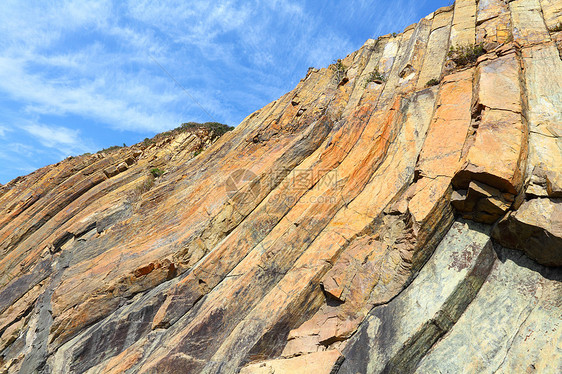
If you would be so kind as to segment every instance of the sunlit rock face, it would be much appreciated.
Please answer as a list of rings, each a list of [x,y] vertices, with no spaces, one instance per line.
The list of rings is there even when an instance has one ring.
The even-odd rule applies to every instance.
[[[204,129],[160,137],[157,142],[64,160],[0,187],[0,372],[13,373],[456,373],[465,372],[562,373],[562,35],[562,0],[459,0],[452,6],[438,10],[400,33],[373,40],[329,68],[310,70],[293,91],[246,118],[236,129],[218,138]]]

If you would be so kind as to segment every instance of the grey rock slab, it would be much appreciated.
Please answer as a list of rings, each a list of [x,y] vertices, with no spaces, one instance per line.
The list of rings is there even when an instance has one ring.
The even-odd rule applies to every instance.
[[[527,175],[531,176],[536,167],[541,169],[547,182],[547,194],[552,197],[562,196],[562,76],[562,60],[555,44],[550,42],[522,49],[522,55],[524,67],[523,71],[526,84],[526,95],[528,103],[527,115],[529,130],[529,155],[527,167]]]
[[[419,364],[415,373],[562,373],[562,282],[562,269],[545,268],[532,261],[520,252],[499,247],[499,259],[477,296],[447,335],[432,348]]]
[[[422,357],[441,336],[452,327],[475,296],[488,275],[496,258],[486,227],[478,224],[457,221],[452,226],[431,257],[414,281],[398,296],[387,304],[375,307],[343,352],[345,359],[338,373],[351,373],[411,372]]]

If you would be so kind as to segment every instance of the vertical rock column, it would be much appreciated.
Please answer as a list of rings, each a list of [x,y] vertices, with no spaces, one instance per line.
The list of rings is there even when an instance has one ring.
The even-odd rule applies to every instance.
[[[478,3],[476,26],[476,44],[484,43],[488,51],[502,43],[508,42],[512,38],[511,29],[511,17],[508,6],[503,0],[480,0]]]
[[[416,89],[423,89],[431,80],[440,81],[444,62],[447,54],[453,14],[453,9],[449,7],[440,9],[434,13],[432,25],[424,61],[418,80]]]
[[[562,16],[560,2],[528,0],[519,0],[509,4],[512,13],[515,40],[522,46],[522,59],[528,106],[526,113],[529,125],[529,158],[527,168],[526,198],[516,212],[511,212],[500,221],[493,231],[494,236],[502,245],[524,251],[530,257],[542,264],[549,266],[562,266],[562,188],[562,62],[556,46],[551,40],[547,27],[552,27]]]
[[[561,57],[562,59],[562,3],[557,0],[541,0],[540,2],[542,9],[545,23],[551,35],[552,40],[556,43]]]
[[[475,41],[476,11],[476,0],[457,0],[455,3],[454,15],[450,38],[452,46],[460,46],[473,45]]]
[[[512,45],[506,45],[480,58],[476,71],[472,109],[472,125],[463,149],[463,164],[453,180],[453,184],[457,191],[453,198],[455,207],[467,218],[486,223],[493,223],[509,209],[515,197],[522,189],[527,158],[527,124],[523,114],[520,62],[516,50]]]

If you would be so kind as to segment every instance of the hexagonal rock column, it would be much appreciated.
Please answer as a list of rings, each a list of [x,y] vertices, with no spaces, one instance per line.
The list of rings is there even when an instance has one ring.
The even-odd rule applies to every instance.
[[[421,271],[416,279],[397,297],[387,304],[374,308],[368,317],[343,351],[345,359],[338,373],[351,373],[413,372],[419,361],[435,343],[442,336],[453,326],[476,295],[490,272],[496,257],[485,227],[474,223],[455,222],[428,262]]]

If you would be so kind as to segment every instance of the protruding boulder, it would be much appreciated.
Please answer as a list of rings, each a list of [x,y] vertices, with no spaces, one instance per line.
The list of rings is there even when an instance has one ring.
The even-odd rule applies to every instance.
[[[454,191],[451,197],[451,203],[457,210],[463,213],[463,217],[478,222],[490,224],[493,223],[504,215],[511,206],[515,196],[508,193],[503,193],[499,190],[495,188],[478,181],[471,181],[467,190],[462,190]]]
[[[500,244],[506,247],[524,251],[527,255],[541,264],[548,266],[562,266],[562,199],[537,198],[523,203],[517,211],[511,212],[505,217],[494,227],[493,236]]]
[[[116,166],[113,165],[103,170],[103,172],[106,176],[107,178],[111,178],[119,174],[119,171],[118,171]]]
[[[337,350],[320,352],[288,359],[273,360],[249,365],[241,370],[239,374],[296,374],[300,373],[329,374],[333,373],[333,367],[337,365],[343,358]]]
[[[126,171],[128,168],[128,166],[126,162],[121,162],[121,163],[117,165],[117,169],[120,173]]]

